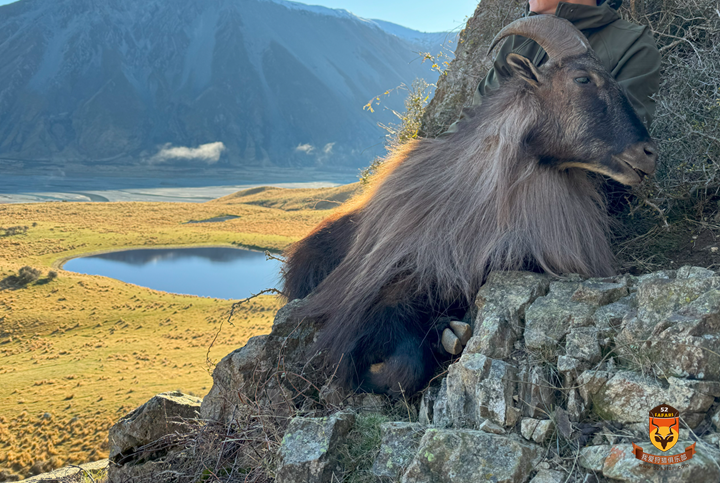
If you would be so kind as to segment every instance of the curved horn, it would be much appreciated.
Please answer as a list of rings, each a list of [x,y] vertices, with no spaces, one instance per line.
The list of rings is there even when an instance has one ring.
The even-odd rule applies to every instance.
[[[580,55],[592,49],[585,36],[567,20],[551,15],[535,15],[517,20],[506,26],[495,36],[488,51],[488,55],[501,40],[511,35],[520,35],[531,39],[538,43],[546,52],[551,59]]]

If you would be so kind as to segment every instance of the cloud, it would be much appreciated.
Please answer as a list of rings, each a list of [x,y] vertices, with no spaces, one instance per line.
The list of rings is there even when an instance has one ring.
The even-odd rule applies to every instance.
[[[315,147],[310,144],[299,144],[295,149],[296,152],[303,152],[307,154],[311,154],[315,149]]]
[[[333,143],[328,143],[322,148],[318,151],[315,146],[308,143],[306,144],[299,144],[295,149],[296,152],[302,152],[308,155],[315,154],[319,159],[323,159],[328,155],[332,154],[333,148],[336,143],[332,142]]]
[[[196,148],[184,147],[180,146],[174,147],[168,143],[155,155],[150,160],[154,162],[163,162],[175,159],[190,160],[196,159],[205,162],[209,165],[216,163],[219,159],[222,153],[226,148],[222,142],[216,142],[201,145]]]

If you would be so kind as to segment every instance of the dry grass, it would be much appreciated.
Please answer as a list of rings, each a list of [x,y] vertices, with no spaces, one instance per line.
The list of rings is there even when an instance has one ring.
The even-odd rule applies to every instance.
[[[335,208],[359,192],[361,183],[354,183],[333,188],[307,189],[294,189],[267,187],[259,187],[241,191],[215,200],[209,203],[229,205],[247,204],[280,209],[288,211],[307,210],[322,210]]]
[[[66,259],[85,253],[134,247],[200,245],[240,245],[278,251],[307,232],[329,212],[302,208],[339,193],[296,193],[291,190],[265,190],[265,204],[293,208],[283,209],[242,203],[242,196],[202,204],[180,203],[49,203],[0,206],[0,226],[29,225],[27,233],[0,238],[0,281],[27,265],[43,270],[43,279],[20,289],[0,288],[0,468],[24,475],[45,471],[65,465],[107,457],[107,430],[114,420],[159,392],[179,390],[203,397],[213,383],[204,356],[222,320],[227,318],[232,301],[170,294],[131,285],[112,279],[58,271],[57,279],[45,281],[48,271]],[[260,296],[236,310],[232,326],[226,325],[209,355],[214,362],[245,343],[250,337],[268,332],[279,303],[275,296]],[[220,223],[186,224],[189,220],[201,220],[229,214],[240,217]],[[258,197],[247,197],[254,204]]]

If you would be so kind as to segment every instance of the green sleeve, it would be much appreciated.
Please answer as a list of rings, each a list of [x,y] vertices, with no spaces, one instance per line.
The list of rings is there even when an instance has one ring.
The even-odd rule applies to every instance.
[[[502,45],[499,49],[492,68],[488,72],[475,91],[473,96],[472,107],[482,104],[482,98],[492,91],[499,87],[501,79],[506,79],[512,75],[506,61],[507,55],[523,45],[528,39],[518,36],[510,36]],[[462,112],[459,119],[452,124],[441,136],[456,132],[458,128],[458,124],[465,118],[465,113]]]
[[[483,80],[479,83],[478,87],[475,91],[472,105],[475,106],[482,104],[482,98],[492,91],[499,87],[501,79],[507,79],[512,75],[506,61],[507,56],[529,40],[519,36],[512,36],[506,40],[498,51],[493,66],[488,72]]]
[[[630,102],[645,125],[649,126],[655,114],[655,101],[651,96],[659,90],[661,57],[653,38],[647,27],[620,59],[611,74],[624,89]]]

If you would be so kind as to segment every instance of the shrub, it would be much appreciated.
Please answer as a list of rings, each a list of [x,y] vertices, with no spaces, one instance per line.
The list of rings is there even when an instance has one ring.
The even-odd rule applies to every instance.
[[[623,7],[623,13],[633,21],[648,26],[652,32],[662,55],[662,80],[659,92],[656,96],[657,110],[651,133],[659,143],[661,155],[656,176],[651,183],[645,183],[638,192],[638,203],[658,213],[665,220],[673,210],[694,211],[707,200],[720,192],[720,82],[720,17],[717,13],[715,0],[635,0]]]
[[[19,270],[17,275],[16,280],[19,285],[26,285],[33,282],[37,281],[41,275],[41,271],[37,269],[33,268],[29,266],[24,266]]]
[[[3,231],[0,236],[4,237],[8,237],[17,235],[22,234],[26,234],[28,230],[28,226],[14,226],[10,227],[0,227],[0,230]]]
[[[48,280],[52,281],[53,280],[57,278],[58,276],[57,272],[53,271],[49,271],[47,276]]]
[[[403,85],[399,87],[408,91],[404,104],[406,110],[403,114],[393,110],[393,114],[399,119],[399,123],[387,124],[389,125],[379,124],[386,132],[386,150],[391,151],[410,140],[417,138],[421,125],[422,117],[429,98],[428,90],[433,87],[422,79],[416,79],[410,87]],[[370,165],[361,171],[360,180],[363,184],[367,183],[372,176],[383,162],[385,158],[376,158]],[[371,105],[373,101],[365,107],[372,110]]]

